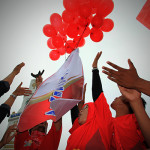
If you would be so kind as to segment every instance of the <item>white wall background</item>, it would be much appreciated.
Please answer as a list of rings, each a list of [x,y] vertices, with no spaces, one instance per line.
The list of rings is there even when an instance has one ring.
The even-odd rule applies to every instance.
[[[57,71],[65,61],[65,56],[63,56],[57,61],[51,61],[49,58],[50,49],[48,48],[46,43],[48,38],[43,34],[42,30],[44,25],[49,23],[49,18],[52,13],[62,13],[64,9],[63,4],[63,0],[0,0],[0,71],[0,80],[6,77],[16,65],[22,62],[25,62],[25,67],[21,71],[21,72],[15,79],[11,86],[10,91],[0,98],[0,104],[2,104],[16,88],[22,80],[24,86],[28,87],[32,78],[30,74],[31,72],[36,73],[40,70],[46,69],[43,75],[44,80]],[[135,19],[147,0],[114,0],[114,11],[108,16],[113,20],[115,25],[112,31],[104,34],[104,38],[101,42],[97,43],[92,42],[88,36],[86,39],[86,43],[84,47],[80,48],[80,57],[81,57],[84,69],[85,81],[87,84],[86,99],[85,97],[86,102],[92,101],[91,86],[91,72],[93,60],[98,51],[104,51],[99,62],[99,66],[104,92],[109,104],[113,101],[115,97],[120,95],[119,91],[116,84],[107,79],[105,75],[101,73],[101,66],[106,65],[106,61],[111,61],[123,67],[129,68],[128,67],[127,59],[130,58],[133,62],[137,69],[139,76],[150,81],[150,68],[149,70],[150,63],[149,59],[150,55],[150,30],[149,30]],[[65,149],[69,135],[68,131],[71,127],[70,111],[63,118],[63,131],[59,147],[59,150]],[[19,96],[11,109],[11,114],[13,111],[17,112],[21,106],[23,98]],[[8,118],[7,118],[0,124],[0,138],[2,138],[7,126]],[[143,94],[144,99],[148,102],[146,110],[150,117],[150,98]],[[114,110],[112,112],[114,117],[115,115]],[[50,122],[49,129],[51,124],[51,120]]]

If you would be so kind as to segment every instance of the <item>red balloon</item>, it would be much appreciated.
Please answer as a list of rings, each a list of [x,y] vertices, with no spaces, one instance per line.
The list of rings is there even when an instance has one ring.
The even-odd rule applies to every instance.
[[[103,18],[99,15],[95,15],[92,19],[91,24],[93,28],[100,28],[102,26],[103,22]]]
[[[79,28],[77,24],[73,24],[73,23],[69,25],[67,29],[67,34],[70,38],[74,38],[78,35],[79,31]]]
[[[108,19],[104,19],[104,22],[101,28],[101,30],[105,32],[109,32],[113,29],[114,25],[113,19],[112,21],[111,19],[107,18]]]
[[[57,49],[60,54],[60,55],[64,55],[66,52],[66,48],[64,47]]]
[[[49,54],[50,59],[54,61],[59,59],[60,58],[60,54],[59,54],[58,50],[52,50]]]
[[[67,36],[65,35],[61,35],[60,33],[60,35],[62,38],[63,42],[66,42],[67,40]]]
[[[88,18],[84,18],[80,17],[79,21],[79,25],[83,27],[85,27],[89,25],[90,23],[90,19]]]
[[[78,8],[78,0],[63,0],[63,6],[64,6],[66,10],[72,11],[76,11]]]
[[[62,17],[57,13],[53,13],[50,17],[50,21],[53,26],[57,29],[62,25]]]
[[[101,2],[97,7],[97,14],[102,16],[105,17],[111,13],[114,7],[114,4],[112,0],[105,0]]]
[[[67,11],[69,10],[64,10],[62,14],[62,18],[64,22],[69,23],[73,22],[75,18],[74,13]]]
[[[85,39],[83,37],[79,36],[77,36],[77,37],[73,39],[73,43],[74,42],[76,47],[81,47],[85,45]]]
[[[92,8],[97,8],[97,6],[104,0],[92,0],[91,2]]]
[[[93,0],[79,0],[79,5],[88,5],[86,4],[91,5],[92,1]]]
[[[63,46],[64,44],[64,42],[61,36],[57,35],[57,36],[52,37],[52,44],[57,48],[59,48]]]
[[[79,34],[79,35],[83,35],[81,36],[85,37],[89,36],[90,32],[91,31],[89,27],[86,27],[86,30],[85,27],[80,27]],[[83,32],[84,32],[84,33],[83,34]]]
[[[65,45],[66,51],[69,55],[75,48],[76,50],[75,44],[72,40],[68,40]]]
[[[47,41],[47,46],[51,49],[55,49],[55,47],[52,43],[52,38],[49,38]]]
[[[67,32],[68,24],[63,22],[61,27],[58,29],[59,33],[63,36],[66,36]]]
[[[53,36],[57,35],[57,31],[56,30],[52,25],[48,24],[46,24],[43,28],[43,32],[45,36],[49,37],[53,37]]]
[[[91,30],[90,37],[92,41],[96,42],[100,42],[103,38],[103,31],[102,33],[101,29],[92,28]]]
[[[74,12],[74,18],[75,18],[73,22],[74,24],[78,24],[79,22],[80,17],[78,11]]]
[[[88,4],[83,4],[85,5],[81,5],[79,9],[79,13],[81,17],[86,18],[88,18],[92,13],[92,9],[90,5]]]

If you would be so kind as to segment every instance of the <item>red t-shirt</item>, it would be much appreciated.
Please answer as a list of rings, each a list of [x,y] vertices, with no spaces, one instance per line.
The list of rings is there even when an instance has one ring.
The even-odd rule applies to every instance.
[[[54,123],[53,123],[51,128],[47,135],[41,132],[37,131],[32,131],[32,132],[31,136],[28,131],[26,131],[22,133],[17,134],[15,138],[14,147],[15,150],[57,150],[59,145],[61,135],[62,131],[62,127],[59,131],[56,131],[56,129],[54,125]]]
[[[115,118],[113,118],[114,130],[113,138],[112,143],[112,149],[119,150],[129,150],[136,149],[134,150],[142,149],[146,149],[145,146],[144,142],[144,138],[139,127],[134,114],[129,114],[127,115],[122,116]]]
[[[112,122],[112,116],[110,111],[109,106],[106,101],[106,99],[103,93],[101,93],[97,100],[93,103],[94,102],[87,103],[88,105],[88,115],[85,124],[81,125],[78,124],[78,119],[76,119],[71,130],[70,131],[71,134],[67,142],[67,145],[66,150],[80,149],[81,150],[92,150],[90,149],[96,150],[100,150],[98,149],[105,150],[109,150],[110,148],[111,141],[113,129]]]

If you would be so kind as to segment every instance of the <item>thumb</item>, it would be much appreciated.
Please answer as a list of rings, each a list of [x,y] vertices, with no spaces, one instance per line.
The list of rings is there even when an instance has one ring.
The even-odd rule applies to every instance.
[[[21,87],[23,83],[24,82],[21,82],[18,87]]]
[[[130,59],[128,59],[129,69],[135,69],[136,70],[135,66],[134,65]]]

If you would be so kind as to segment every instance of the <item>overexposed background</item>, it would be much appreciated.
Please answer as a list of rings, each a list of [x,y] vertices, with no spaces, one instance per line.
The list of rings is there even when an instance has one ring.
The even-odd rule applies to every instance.
[[[31,72],[36,73],[40,70],[45,70],[43,77],[44,80],[57,71],[65,61],[65,56],[63,56],[57,61],[50,60],[49,55],[50,50],[47,46],[47,39],[49,38],[44,35],[42,30],[44,25],[49,23],[50,14],[55,13],[63,14],[62,13],[64,9],[63,4],[63,0],[0,0],[0,71],[0,80],[4,79],[13,69],[18,64],[25,61],[25,67],[23,67],[19,75],[15,79],[11,86],[10,91],[0,98],[0,104],[2,104],[16,88],[22,80],[24,86],[29,87],[30,81],[32,79]],[[116,84],[107,79],[106,75],[101,73],[101,66],[106,65],[106,61],[111,61],[123,67],[128,68],[127,58],[130,58],[137,69],[139,76],[150,81],[150,71],[149,69],[150,63],[149,59],[150,55],[150,30],[137,21],[136,18],[146,1],[147,0],[114,0],[114,10],[108,17],[114,21],[114,28],[111,32],[105,33],[102,42],[94,43],[88,36],[86,39],[86,43],[84,47],[80,48],[80,56],[82,60],[85,78],[85,83],[87,83],[86,97],[85,98],[86,102],[92,101],[91,85],[92,81],[92,72],[91,72],[93,60],[98,51],[104,51],[99,62],[99,66],[104,92],[109,104],[113,101],[115,97],[121,95]],[[68,131],[71,127],[70,111],[67,114],[63,116],[63,130],[59,148],[59,150],[64,150],[69,136]],[[13,111],[17,112],[21,106],[24,97],[18,97],[11,109],[11,114]],[[0,137],[1,139],[7,127],[8,119],[7,118],[0,124]],[[143,96],[147,102],[146,111],[150,117],[150,101],[149,97],[143,94]],[[51,121],[49,121],[49,129],[51,126]],[[116,113],[112,110],[113,117]]]

